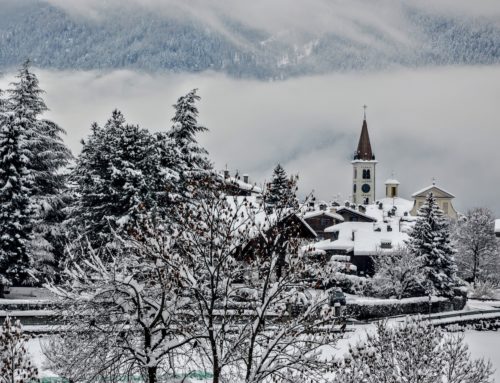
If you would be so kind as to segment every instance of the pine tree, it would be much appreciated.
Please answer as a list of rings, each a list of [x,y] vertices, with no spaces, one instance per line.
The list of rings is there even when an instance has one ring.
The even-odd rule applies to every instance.
[[[23,334],[21,325],[19,321],[12,322],[11,318],[7,316],[0,330],[0,383],[17,383],[34,382],[38,381],[38,370],[31,361],[28,353],[26,343],[29,337]]]
[[[35,209],[36,221],[33,240],[30,245],[33,251],[37,270],[43,274],[48,274],[47,269],[44,273],[41,268],[51,269],[55,267],[54,258],[61,258],[56,249],[60,236],[58,232],[64,216],[63,209],[66,204],[66,173],[63,171],[72,157],[71,153],[65,145],[61,136],[66,133],[58,125],[51,121],[40,118],[48,109],[41,96],[44,92],[39,86],[39,82],[35,74],[30,71],[30,64],[27,60],[22,66],[17,76],[17,81],[12,83],[6,103],[7,112],[13,115],[24,131],[26,136],[26,154],[29,159],[28,166],[30,175],[33,179],[30,200]]]
[[[196,93],[198,89],[193,89],[184,96],[180,97],[174,106],[175,114],[172,120],[173,124],[170,130],[163,136],[163,140],[170,140],[170,142],[163,143],[163,147],[168,148],[173,146],[178,158],[172,165],[173,170],[177,172],[180,178],[179,190],[186,199],[198,198],[204,187],[211,183],[212,175],[212,166],[207,157],[208,152],[197,143],[196,134],[208,131],[208,129],[197,122],[198,114],[198,110],[195,104],[201,99]]]
[[[103,129],[96,124],[92,125],[92,133],[84,145],[72,177],[79,190],[79,198],[72,210],[70,223],[74,223],[78,233],[89,238],[91,242],[108,242],[113,231],[125,232],[131,234],[139,228],[143,230],[154,217],[158,206],[155,188],[161,175],[160,162],[155,138],[145,130],[136,125],[127,124],[121,112],[115,110]]]
[[[433,289],[436,294],[448,296],[453,294],[453,288],[457,285],[456,276],[456,267],[454,257],[455,250],[451,244],[449,222],[444,216],[442,211],[437,204],[433,193],[429,193],[424,204],[420,209],[418,213],[418,218],[407,243],[410,250],[414,255],[422,260],[423,267],[426,274],[427,281]]]
[[[32,238],[32,232],[35,221],[34,210],[30,200],[33,188],[33,184],[29,165],[30,155],[28,148],[28,133],[25,125],[20,118],[11,114],[7,115],[3,114],[0,118],[0,279],[4,279],[0,283],[21,283],[26,281],[33,264],[32,255],[29,248],[29,242]]]
[[[296,182],[296,178],[292,176],[289,179],[286,172],[282,166],[279,164],[274,168],[272,179],[269,185],[267,193],[268,194],[266,202],[277,208],[294,207],[297,203],[295,194]]]

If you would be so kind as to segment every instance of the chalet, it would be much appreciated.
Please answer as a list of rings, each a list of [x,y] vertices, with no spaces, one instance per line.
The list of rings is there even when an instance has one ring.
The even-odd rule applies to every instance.
[[[317,210],[304,213],[302,217],[307,224],[314,230],[317,235],[318,240],[329,239],[333,239],[333,234],[325,232],[325,228],[335,225],[344,221],[344,218],[339,214],[333,211],[323,210]]]
[[[344,222],[375,222],[378,220],[358,210],[356,210],[350,207],[342,207],[338,209],[337,209],[336,213],[342,217]],[[367,211],[365,207],[360,208],[365,211]]]
[[[433,184],[413,194],[412,197],[414,200],[414,204],[412,209],[410,213],[415,216],[417,216],[418,211],[423,205],[429,193],[432,193],[436,199],[436,201],[440,208],[444,213],[447,216],[452,220],[456,221],[458,217],[458,213],[453,206],[452,201],[455,197],[455,196],[442,188],[437,186],[434,182]]]

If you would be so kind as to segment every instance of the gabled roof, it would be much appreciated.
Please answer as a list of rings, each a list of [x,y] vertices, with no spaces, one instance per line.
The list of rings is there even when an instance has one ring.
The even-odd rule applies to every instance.
[[[348,207],[342,207],[337,210],[338,215],[339,214],[342,214],[343,211],[345,211],[362,218],[368,220],[366,221],[375,222],[378,220],[376,218],[369,216],[356,210],[352,209]]]
[[[455,195],[445,190],[444,189],[433,184],[412,194],[412,198],[419,197],[426,197],[430,191],[431,192],[434,189],[439,191],[447,197],[450,198],[455,198]]]
[[[306,219],[322,216],[326,216],[340,221],[344,221],[344,218],[339,214],[327,211],[321,210],[317,210],[315,211],[307,212],[303,214],[303,219],[308,220]]]
[[[376,159],[372,151],[367,125],[366,118],[363,121],[363,123],[360,138],[358,144],[357,150],[354,156],[354,160],[363,160],[370,161]]]

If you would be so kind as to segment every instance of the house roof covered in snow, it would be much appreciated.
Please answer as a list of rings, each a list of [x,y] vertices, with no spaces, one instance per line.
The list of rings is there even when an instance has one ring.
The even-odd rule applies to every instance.
[[[451,193],[442,188],[437,186],[434,184],[431,185],[418,191],[413,194],[412,193],[412,198],[421,197],[426,197],[428,193],[432,191],[433,192],[437,191],[444,197],[451,198],[455,198],[455,196]]]
[[[224,174],[219,174],[219,176],[223,181],[225,185],[237,187],[238,189],[242,190],[259,194],[262,193],[262,188],[258,187],[257,185],[253,185],[249,183],[245,182],[238,178],[234,177],[225,177]]]
[[[338,209],[337,208],[337,213],[341,215],[343,211],[346,211],[364,218],[367,220],[375,222],[377,220],[376,218],[369,215],[361,212],[357,210],[353,209],[349,207],[342,207]]]
[[[339,214],[333,212],[322,210],[314,210],[316,211],[306,212],[302,215],[304,219],[312,218],[322,216],[326,216],[335,219],[339,221],[344,221],[344,218]]]
[[[377,223],[361,222],[344,222],[325,229],[326,232],[338,232],[338,239],[330,243],[329,248],[327,243],[319,247],[323,250],[327,249],[352,251],[354,255],[373,255],[379,252],[389,252],[401,245],[408,239],[408,234],[404,232],[399,232],[396,227],[390,232],[386,226]]]

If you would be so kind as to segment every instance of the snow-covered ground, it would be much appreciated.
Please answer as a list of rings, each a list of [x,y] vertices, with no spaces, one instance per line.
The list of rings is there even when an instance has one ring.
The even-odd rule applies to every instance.
[[[500,383],[500,352],[498,351],[500,347],[500,332],[496,332],[488,331],[482,332],[470,330],[465,332],[465,339],[468,345],[473,358],[478,358],[483,357],[490,360],[496,370],[494,376],[496,382]],[[355,331],[346,334],[344,339],[339,340],[336,346],[325,351],[325,355],[337,357],[341,357],[347,352],[350,343],[355,343],[365,338],[366,332],[371,332],[375,330],[375,324],[356,326]],[[35,364],[41,369],[41,377],[53,377],[57,375],[47,369],[45,358],[42,351],[41,342],[43,342],[43,338],[36,338],[29,341],[29,349],[34,359]]]

